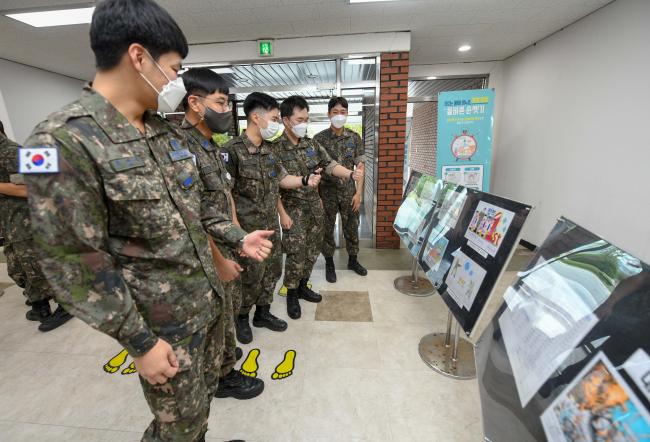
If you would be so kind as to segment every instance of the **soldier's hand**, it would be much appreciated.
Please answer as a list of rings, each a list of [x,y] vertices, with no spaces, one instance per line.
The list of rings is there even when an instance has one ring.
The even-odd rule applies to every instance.
[[[271,230],[269,231],[255,231],[245,236],[243,241],[242,250],[243,255],[260,262],[267,258],[271,252],[273,245],[271,241],[267,239],[276,232]]]
[[[355,181],[359,181],[364,176],[365,172],[365,168],[364,163],[359,163],[353,174],[353,180]]]
[[[311,187],[318,187],[319,184],[321,180],[321,176],[319,171],[323,169],[318,169],[318,170],[315,174],[311,174],[309,177],[308,182],[308,186]]]
[[[238,278],[243,269],[237,262],[230,260],[226,260],[225,260],[217,266],[217,271],[219,278],[222,282],[229,282],[234,280]]]
[[[355,194],[352,199],[351,204],[353,213],[354,212],[358,212],[360,208],[361,204],[361,195],[359,194]]]
[[[288,215],[284,215],[280,214],[280,220],[281,226],[283,230],[290,230],[293,225],[293,223],[292,218]]]
[[[156,344],[146,353],[142,356],[133,358],[138,373],[152,385],[159,384],[164,384],[170,379],[174,377],[178,371],[179,365],[175,354],[170,344],[159,338]]]

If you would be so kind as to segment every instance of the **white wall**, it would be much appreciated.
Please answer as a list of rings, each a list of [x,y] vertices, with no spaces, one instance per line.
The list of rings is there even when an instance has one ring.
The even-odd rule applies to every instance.
[[[525,232],[525,239],[540,245],[558,216],[564,215],[650,263],[650,139],[646,130],[650,123],[650,62],[647,45],[650,40],[650,2],[646,0],[618,0],[551,37],[503,62],[502,70],[495,80],[499,105],[495,119],[498,131],[495,135],[495,166],[492,189],[495,193],[533,204],[535,208]]]
[[[13,138],[22,144],[32,131],[33,127],[41,121],[50,113],[79,97],[83,85],[82,81],[46,71],[5,60],[0,58],[0,92],[4,100],[4,105],[7,115],[0,114],[0,119],[13,130]]]

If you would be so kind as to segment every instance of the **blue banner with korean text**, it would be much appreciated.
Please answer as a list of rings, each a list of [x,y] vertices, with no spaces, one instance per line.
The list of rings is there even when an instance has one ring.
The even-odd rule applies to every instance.
[[[492,156],[493,113],[494,105],[494,89],[469,90],[442,92],[438,94],[438,120],[436,169],[437,177],[441,179],[485,192],[489,191]]]

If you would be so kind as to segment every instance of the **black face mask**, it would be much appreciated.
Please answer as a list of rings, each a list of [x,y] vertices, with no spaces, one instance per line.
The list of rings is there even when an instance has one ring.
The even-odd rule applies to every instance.
[[[233,117],[231,111],[221,112],[217,112],[206,106],[206,111],[203,117],[209,129],[214,133],[227,133],[231,129],[233,121]]]

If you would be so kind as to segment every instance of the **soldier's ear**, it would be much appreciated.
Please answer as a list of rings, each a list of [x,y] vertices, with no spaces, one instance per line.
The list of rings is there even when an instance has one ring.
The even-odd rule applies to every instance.
[[[137,72],[142,73],[145,69],[143,65],[146,62],[143,60],[147,59],[146,52],[145,48],[139,43],[132,43],[128,48],[125,56],[128,57],[130,63]]]

